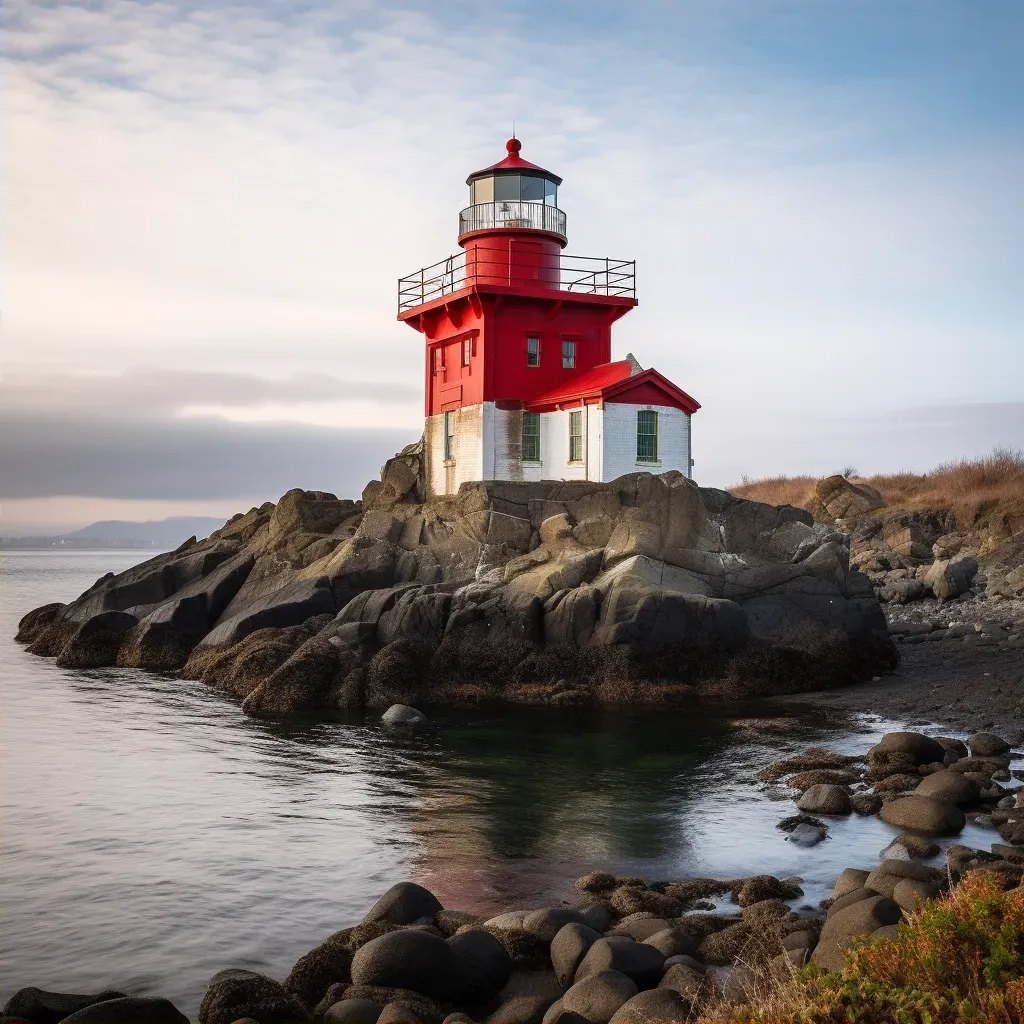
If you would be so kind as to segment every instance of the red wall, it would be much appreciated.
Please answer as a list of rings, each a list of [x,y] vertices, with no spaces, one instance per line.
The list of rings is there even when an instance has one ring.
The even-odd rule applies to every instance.
[[[469,299],[458,300],[457,306],[431,331],[436,337],[426,339],[426,415],[430,416],[449,408],[489,401],[527,401],[611,359],[611,321],[618,310],[594,303],[553,303],[551,299],[503,295],[483,295],[481,311],[475,313]],[[526,337],[540,337],[540,366],[527,366]],[[562,368],[562,339],[576,341],[574,369]],[[464,338],[472,337],[473,349],[469,366],[462,366]],[[443,368],[435,351],[444,353]]]

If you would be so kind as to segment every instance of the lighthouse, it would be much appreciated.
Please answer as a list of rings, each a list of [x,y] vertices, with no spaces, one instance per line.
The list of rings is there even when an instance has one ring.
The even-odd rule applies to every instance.
[[[521,142],[512,138],[501,161],[468,175],[469,205],[459,213],[458,253],[398,280],[398,318],[423,334],[425,362],[425,423],[423,453],[428,495],[454,494],[463,482],[483,480],[611,480],[630,472],[676,470],[692,475],[691,418],[701,406],[655,369],[643,369],[633,356],[612,360],[612,326],[636,305],[635,262],[621,258],[567,256],[567,216],[557,203],[561,177],[521,157]]]

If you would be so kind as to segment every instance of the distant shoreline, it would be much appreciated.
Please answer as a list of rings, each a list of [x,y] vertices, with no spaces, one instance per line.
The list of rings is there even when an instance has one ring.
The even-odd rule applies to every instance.
[[[163,551],[171,549],[173,545],[162,542],[128,539],[113,541],[108,541],[93,539],[69,539],[57,537],[0,537],[0,550],[67,550],[84,551],[129,550]]]

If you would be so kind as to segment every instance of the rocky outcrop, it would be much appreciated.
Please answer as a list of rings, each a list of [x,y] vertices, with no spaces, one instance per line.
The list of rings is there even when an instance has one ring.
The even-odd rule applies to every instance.
[[[68,665],[114,664],[183,672],[243,699],[245,712],[261,717],[342,708],[504,701],[553,704],[627,701],[672,702],[698,692],[778,692],[846,683],[894,663],[894,652],[879,605],[866,578],[849,566],[848,537],[797,509],[746,501],[696,485],[678,473],[629,475],[607,484],[581,482],[464,484],[457,495],[419,502],[415,445],[389,462],[379,486],[367,488],[363,503],[298,489],[232,520],[204,542],[188,544],[98,583],[68,606],[47,606],[24,617],[20,633],[33,653],[58,657]]]

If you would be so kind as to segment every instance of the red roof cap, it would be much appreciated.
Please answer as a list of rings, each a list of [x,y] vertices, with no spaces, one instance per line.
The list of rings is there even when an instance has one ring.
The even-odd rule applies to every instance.
[[[598,398],[604,401],[628,401],[628,397],[651,386],[664,400],[656,402],[644,397],[639,404],[662,404],[678,407],[691,415],[701,408],[699,403],[653,368],[637,371],[635,366],[629,359],[599,365],[557,387],[526,402],[526,409],[537,411]]]
[[[565,383],[529,401],[527,406],[542,405],[553,405],[572,400],[597,396],[610,386],[630,377],[633,368],[628,359],[599,365],[574,377]]]
[[[513,137],[506,142],[507,157],[488,167],[470,174],[466,181],[467,185],[479,178],[496,174],[511,174],[525,171],[538,173],[557,185],[562,183],[562,178],[539,166],[520,158],[521,143],[518,139]]]

